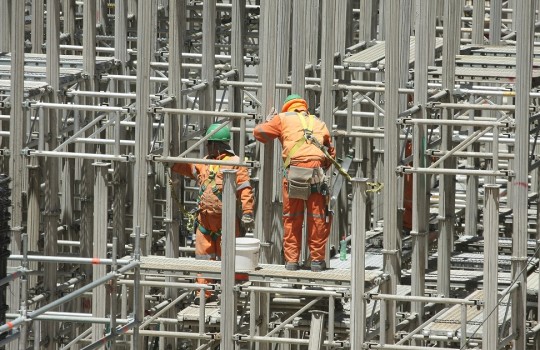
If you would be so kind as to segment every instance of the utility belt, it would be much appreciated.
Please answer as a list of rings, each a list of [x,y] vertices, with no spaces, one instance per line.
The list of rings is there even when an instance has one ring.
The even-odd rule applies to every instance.
[[[328,184],[324,169],[320,167],[314,168],[306,168],[295,166],[290,166],[285,171],[285,177],[288,182],[288,190],[289,198],[293,198],[307,200],[312,193],[320,193],[323,195],[328,195]]]
[[[221,230],[215,232],[205,228],[204,225],[203,227],[197,219],[194,226],[196,231],[198,227],[199,231],[205,235],[208,235],[215,241],[222,235]]]

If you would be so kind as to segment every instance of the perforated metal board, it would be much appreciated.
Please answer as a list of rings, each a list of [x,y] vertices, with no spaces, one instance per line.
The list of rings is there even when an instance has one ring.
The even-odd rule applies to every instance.
[[[76,68],[83,69],[83,56],[77,55],[59,55],[59,61],[60,67],[67,68]],[[46,66],[46,54],[25,53],[25,66]],[[114,57],[95,56],[96,64],[96,68],[97,72],[102,72],[106,71],[110,69],[114,66]],[[0,56],[0,65],[11,65],[11,53],[7,53]]]
[[[510,83],[514,83],[516,78],[516,70],[514,69],[493,68],[471,67],[456,67],[455,72],[456,81],[474,81],[491,82]],[[431,66],[428,71],[428,74],[433,78],[440,79],[442,76],[442,68]],[[536,79],[540,78],[540,70],[536,70],[532,69],[532,78]]]
[[[47,83],[39,81],[24,81],[24,95],[26,98],[39,95],[44,92],[49,85]],[[9,97],[11,89],[11,80],[0,80],[0,96],[4,95]]]
[[[283,280],[312,282],[317,281],[332,285],[349,285],[351,281],[351,271],[348,269],[330,269],[320,272],[313,272],[307,269],[303,269],[296,271],[289,271],[285,269],[283,265],[260,264],[257,269],[248,273],[250,280],[257,281],[278,281]],[[141,258],[141,270],[168,271],[182,272],[184,274],[196,275],[197,273],[201,273],[210,277],[215,277],[219,278],[221,271],[221,261],[214,261],[198,260],[191,258],[169,258],[158,256],[145,256]],[[377,284],[382,275],[382,271],[374,271],[366,270],[365,281],[367,285],[372,285]]]
[[[446,336],[450,334],[457,337],[461,332],[462,323],[461,320],[461,305],[455,305],[424,328],[424,331],[430,334]],[[484,312],[482,308],[478,308],[475,306],[466,306],[466,332],[467,337],[473,337],[477,339],[482,338],[482,325],[484,318]],[[510,318],[510,313],[505,312],[508,304],[508,295],[499,303],[498,314],[498,320],[499,326],[502,326],[504,320],[508,321]],[[465,299],[476,300],[484,300],[484,290],[477,290],[470,295]]]

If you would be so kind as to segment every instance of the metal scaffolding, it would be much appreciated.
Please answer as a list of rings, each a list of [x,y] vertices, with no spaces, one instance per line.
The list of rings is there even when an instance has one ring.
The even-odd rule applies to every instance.
[[[0,165],[3,196],[0,227],[11,234],[1,238],[3,263],[0,279],[0,346],[10,349],[255,349],[259,350],[342,349],[540,349],[540,211],[540,150],[540,0],[200,0],[0,0]],[[299,93],[330,130],[343,169],[331,168],[329,206],[334,218],[327,253],[327,271],[287,271],[283,265],[282,185],[283,165],[280,143],[258,144],[252,129],[274,112],[289,93]],[[234,236],[223,234],[221,262],[194,259],[192,210],[196,207],[198,185],[171,172],[173,163],[223,164],[249,168],[256,201],[254,237],[261,241],[258,268],[237,276]],[[207,126],[218,121],[232,129],[232,146],[240,161],[203,160]],[[224,171],[223,232],[235,231],[235,171]],[[216,280],[212,285],[195,282],[199,275]],[[206,290],[217,292],[219,301],[205,299]],[[302,259],[307,266],[310,254],[304,248]],[[202,290],[200,304],[194,304],[195,295]]]

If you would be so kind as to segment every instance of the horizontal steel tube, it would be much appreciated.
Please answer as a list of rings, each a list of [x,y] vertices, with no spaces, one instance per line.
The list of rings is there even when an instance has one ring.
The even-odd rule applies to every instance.
[[[407,301],[412,301],[434,303],[446,304],[469,305],[475,305],[473,306],[482,305],[479,301],[475,300],[461,299],[456,298],[434,297],[412,296],[404,296],[388,294],[376,294],[366,293],[365,298],[369,300],[384,300]]]
[[[494,157],[493,153],[479,152],[471,152],[462,151],[458,152],[454,152],[453,154],[454,156],[465,157],[470,157],[489,158],[487,159],[492,158]],[[425,153],[426,155],[435,157],[442,156],[448,153],[448,151],[432,150],[427,149]],[[514,154],[504,153],[500,153],[499,152],[498,157],[504,159],[514,159]]]
[[[415,173],[434,174],[457,175],[487,176],[508,176],[508,174],[504,172],[498,171],[481,170],[461,169],[444,169],[436,168],[438,169],[418,168],[407,167],[403,169],[403,173]]]
[[[35,103],[31,103],[30,106],[32,108],[45,108],[67,110],[95,111],[112,112],[129,112],[126,108],[122,107],[104,106],[89,105],[71,104],[53,103],[37,102]]]
[[[216,289],[208,284],[191,283],[183,282],[185,283],[179,282],[167,282],[153,281],[143,280],[138,283],[142,286],[167,287],[190,289],[200,290],[203,289],[207,290],[211,290]],[[120,280],[116,283],[120,285],[123,284],[130,286],[135,284],[133,280]]]
[[[191,158],[169,157],[157,156],[152,158],[152,161],[159,162],[183,163],[206,164],[223,165],[236,166],[247,167],[251,167],[254,165],[240,162],[225,161],[195,158]]]
[[[188,332],[180,332],[162,331],[140,330],[137,332],[142,336],[150,336],[170,338],[194,339],[207,340],[211,340],[215,339],[215,335],[209,334],[200,334]],[[130,331],[126,334],[131,334],[134,332]]]
[[[432,119],[428,119],[404,118],[400,121],[406,125],[446,125],[469,126],[503,126],[503,127],[508,125],[508,123],[495,121],[491,122],[490,121],[468,120],[456,120]]]
[[[234,118],[242,118],[253,119],[257,116],[255,114],[245,113],[226,112],[212,111],[198,110],[186,109],[164,108],[156,108],[155,112],[160,113],[178,114],[189,115],[204,116],[217,117],[215,116]]]
[[[384,344],[386,345],[369,343],[368,347],[370,348],[368,349],[374,349],[395,350],[432,350],[435,348],[431,347],[411,346],[402,345],[398,345]],[[455,348],[448,348],[438,347],[435,349],[440,350],[455,350]]]
[[[444,108],[453,109],[479,110],[497,110],[514,111],[516,106],[512,105],[487,105],[471,104],[449,103],[434,103],[432,106],[433,109],[440,109]]]
[[[132,156],[126,155],[113,155],[89,153],[64,152],[52,151],[39,151],[31,149],[26,151],[28,156],[46,157],[67,158],[77,158],[95,160],[128,162],[132,161]]]
[[[291,295],[313,296],[334,297],[341,298],[345,296],[343,292],[331,291],[326,290],[292,289],[288,288],[268,287],[248,286],[246,287],[238,287],[242,291],[250,291],[270,293],[277,293]]]
[[[27,257],[27,261],[49,262],[58,263],[73,263],[82,264],[105,265],[111,265],[114,261],[111,259],[89,258],[69,257],[55,256],[29,255]],[[10,255],[8,260],[15,260],[19,261],[24,260],[24,255]],[[120,260],[115,261],[116,264],[121,265],[125,265],[130,264],[131,260]]]

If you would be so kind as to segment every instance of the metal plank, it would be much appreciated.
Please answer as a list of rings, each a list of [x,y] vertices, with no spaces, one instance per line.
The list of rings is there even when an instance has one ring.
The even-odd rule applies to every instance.
[[[350,56],[344,59],[344,63],[351,66],[355,66],[372,67],[377,65],[377,63],[385,57],[385,42],[379,42],[374,45],[369,47],[368,48]]]
[[[330,269],[320,272],[313,272],[309,270],[287,271],[283,265],[260,264],[256,270],[248,273],[250,280],[263,281],[293,280],[297,281],[314,282],[318,282],[326,284],[333,284],[346,285],[350,284],[351,278],[351,273],[349,269]],[[143,256],[141,259],[141,270],[148,270],[169,271],[182,272],[186,275],[195,275],[199,273],[211,275],[219,275],[221,272],[221,262],[217,261],[197,260],[193,258],[168,258],[160,256]],[[366,270],[365,282],[369,285],[377,284],[383,273],[380,271]]]
[[[510,83],[514,83],[516,78],[516,69],[489,68],[475,67],[456,67],[455,72],[456,81],[470,81],[489,82]],[[431,78],[440,79],[442,78],[442,67],[438,67],[430,66],[428,72]],[[532,80],[540,78],[540,70],[536,70],[532,69]]]

